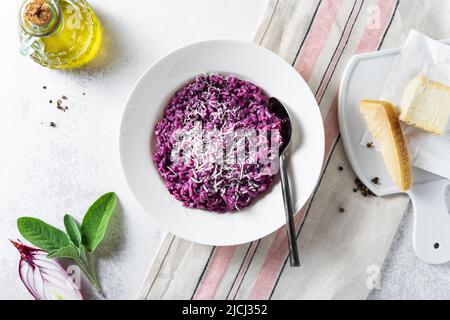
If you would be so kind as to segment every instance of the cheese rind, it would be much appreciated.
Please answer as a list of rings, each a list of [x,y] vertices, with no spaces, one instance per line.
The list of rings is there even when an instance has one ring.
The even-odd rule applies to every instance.
[[[405,191],[411,188],[412,182],[411,165],[408,152],[398,118],[398,116],[392,104],[386,101],[368,100],[360,100],[360,111],[364,118],[372,135],[378,146],[389,174],[393,181],[397,184],[401,191]]]
[[[400,106],[401,111],[400,120],[410,125],[429,132],[441,135],[445,132],[446,126],[450,117],[450,87],[444,84],[430,80],[422,76],[418,76],[409,81],[404,91]]]

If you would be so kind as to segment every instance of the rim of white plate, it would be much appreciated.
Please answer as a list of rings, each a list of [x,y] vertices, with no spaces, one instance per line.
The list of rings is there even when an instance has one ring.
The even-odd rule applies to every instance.
[[[255,200],[253,204],[237,213],[231,214],[219,214],[193,209],[186,209],[168,193],[152,161],[150,151],[153,132],[153,124],[148,132],[146,147],[148,155],[147,159],[154,172],[150,175],[157,174],[159,179],[152,180],[158,193],[164,189],[166,194],[154,196],[162,207],[151,206],[136,183],[130,171],[128,149],[126,144],[127,128],[130,113],[138,109],[131,105],[132,101],[137,99],[141,85],[151,76],[154,70],[181,53],[191,50],[203,50],[208,47],[219,46],[229,46],[230,48],[248,50],[256,55],[266,56],[268,61],[284,70],[298,86],[288,92],[296,92],[305,99],[300,102],[310,116],[309,122],[304,119],[300,120],[301,135],[298,149],[292,151],[290,171],[294,173],[291,179],[293,183],[297,183],[302,190],[297,192],[295,186],[293,192],[295,201],[294,206],[297,212],[308,200],[315,188],[321,173],[324,156],[324,132],[322,119],[319,108],[315,99],[307,84],[296,70],[283,59],[268,49],[246,42],[234,40],[209,40],[194,43],[181,47],[165,55],[152,64],[140,77],[134,85],[128,97],[121,118],[119,137],[119,149],[121,165],[125,179],[133,195],[144,210],[151,215],[161,228],[187,240],[208,245],[235,245],[250,242],[268,235],[285,224],[280,185],[278,181],[274,182],[274,186],[264,196]],[[314,164],[308,170],[308,179],[302,182],[297,179],[306,169],[301,168],[302,162],[294,159],[299,152],[304,153],[305,133],[304,128],[309,126],[310,134],[306,129],[306,136],[308,140],[308,148],[312,149],[314,160]],[[188,81],[193,79],[195,75],[189,77],[179,84],[168,89],[164,99],[157,100],[158,109],[151,112],[161,115],[163,110],[172,94]],[[270,94],[271,88],[266,88],[254,79],[233,71],[224,71],[217,69],[199,71],[196,75],[204,73],[216,72],[234,74],[261,87],[266,93]],[[296,116],[305,110],[291,109],[287,104],[290,113]],[[271,217],[266,214],[269,209],[274,211]],[[311,145],[311,136],[314,132],[314,146]],[[149,197],[153,188],[148,188]],[[280,87],[290,86],[288,82]],[[311,155],[304,155],[303,161]],[[141,172],[140,178],[147,173]],[[257,214],[258,210],[266,212],[261,213]],[[151,105],[150,98],[147,106]],[[166,218],[171,214],[173,218]]]

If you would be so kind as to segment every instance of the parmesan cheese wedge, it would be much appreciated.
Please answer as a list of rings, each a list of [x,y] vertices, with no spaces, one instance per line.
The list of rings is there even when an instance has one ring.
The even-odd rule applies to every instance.
[[[444,84],[430,80],[422,76],[418,76],[409,81],[404,91],[400,107],[401,111],[400,120],[408,124],[423,130],[440,135],[443,135],[450,116],[450,87]]]
[[[360,100],[360,110],[377,145],[381,153],[388,172],[393,181],[398,185],[401,191],[405,191],[411,188],[412,184],[411,165],[408,152],[398,118],[398,116],[392,104],[386,101],[366,100]]]

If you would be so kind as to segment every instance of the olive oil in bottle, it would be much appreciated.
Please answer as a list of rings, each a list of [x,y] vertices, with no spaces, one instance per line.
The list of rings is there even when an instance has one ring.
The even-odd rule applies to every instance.
[[[54,69],[63,69],[76,68],[84,65],[93,59],[99,51],[102,39],[102,31],[100,23],[96,15],[88,3],[84,0],[24,0],[19,11],[19,34],[21,42],[20,50],[22,54],[27,55],[42,66]]]

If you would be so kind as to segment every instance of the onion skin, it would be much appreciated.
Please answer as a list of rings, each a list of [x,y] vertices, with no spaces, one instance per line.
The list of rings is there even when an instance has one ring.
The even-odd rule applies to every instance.
[[[56,260],[47,258],[47,252],[42,250],[24,245],[23,243],[10,240],[20,253],[20,258],[18,271],[21,279],[27,289],[36,300],[83,300],[80,288],[76,285],[71,277]]]

